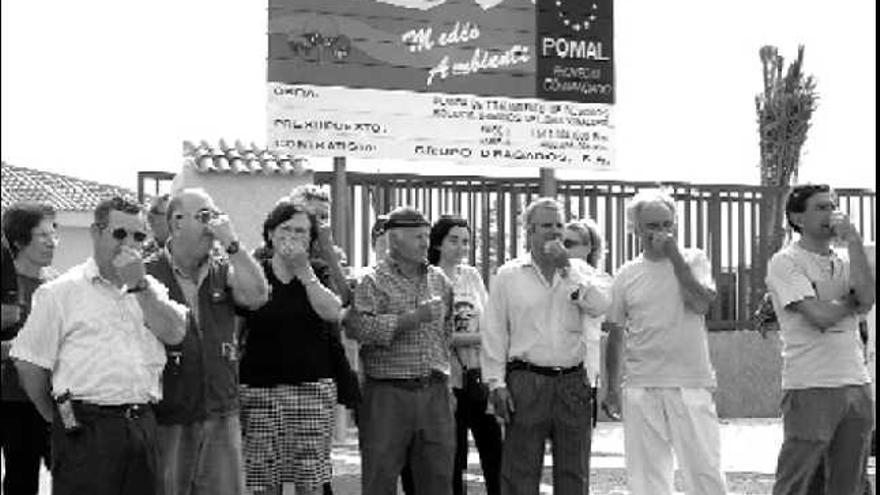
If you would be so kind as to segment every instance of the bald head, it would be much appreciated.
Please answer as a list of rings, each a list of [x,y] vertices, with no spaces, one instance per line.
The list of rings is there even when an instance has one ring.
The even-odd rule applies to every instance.
[[[213,246],[213,235],[203,217],[207,212],[209,216],[218,212],[217,208],[210,195],[204,190],[200,188],[188,188],[175,193],[168,205],[167,215],[170,237],[176,249],[192,252],[198,255],[207,254]]]

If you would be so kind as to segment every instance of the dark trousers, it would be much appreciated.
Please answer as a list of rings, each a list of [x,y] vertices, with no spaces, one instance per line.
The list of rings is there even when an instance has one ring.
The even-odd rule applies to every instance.
[[[30,401],[3,401],[0,410],[0,444],[2,448],[5,464],[3,471],[3,493],[9,495],[34,495],[38,494],[40,465],[42,459],[49,467],[49,438],[47,424]]]
[[[436,382],[417,389],[405,389],[382,381],[367,379],[364,388],[364,401],[360,413],[359,433],[362,458],[362,493],[373,495],[394,495],[403,464],[408,460],[412,470],[415,491],[415,495],[447,495],[451,494],[454,450],[454,424],[450,393],[446,383]]]
[[[826,484],[825,465],[824,458],[816,470],[810,483],[807,495],[827,495],[825,489]],[[872,495],[873,493],[867,472],[867,463],[865,466],[865,472],[863,476],[864,484],[860,495]]]
[[[870,436],[873,420],[873,403],[868,385],[830,388],[814,388],[785,391],[782,402],[784,437],[778,460],[775,484],[773,490],[774,495],[806,495],[817,469],[824,459],[825,493],[837,495],[861,495],[864,484],[865,465],[870,447]]]
[[[587,495],[589,491],[589,462],[591,447],[590,387],[586,384],[585,369],[558,376],[548,376],[525,370],[511,370],[507,376],[507,385],[514,403],[515,411],[507,428],[503,447],[501,477],[501,492],[505,495],[538,495],[546,440],[550,439],[553,458],[553,479],[554,493],[558,495]]]
[[[484,477],[487,495],[500,495],[500,474],[502,450],[502,439],[500,427],[494,416],[486,414],[487,400],[476,400],[463,393],[463,389],[453,389],[457,400],[455,417],[456,423],[456,443],[455,466],[453,477],[453,495],[465,495],[466,489],[463,480],[463,475],[467,468],[468,442],[468,429],[472,432],[479,456]]]
[[[70,433],[65,431],[56,412],[52,427],[53,483],[53,495],[161,495],[163,491],[159,461],[156,421],[150,406],[142,407],[136,414],[128,413],[121,409],[105,409],[85,404],[73,404],[77,419],[83,427],[78,431]]]

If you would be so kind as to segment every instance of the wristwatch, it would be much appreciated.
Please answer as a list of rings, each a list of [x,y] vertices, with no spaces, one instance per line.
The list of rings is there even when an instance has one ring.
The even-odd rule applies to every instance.
[[[146,291],[149,285],[146,278],[142,278],[136,285],[127,289],[126,293],[136,293]]]
[[[237,240],[232,240],[226,248],[226,253],[229,255],[233,255],[237,253],[240,249],[240,242]]]

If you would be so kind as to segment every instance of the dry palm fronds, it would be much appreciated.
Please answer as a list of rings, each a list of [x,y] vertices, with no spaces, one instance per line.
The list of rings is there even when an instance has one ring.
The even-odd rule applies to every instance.
[[[763,68],[764,92],[755,98],[760,144],[760,163],[761,185],[768,186],[761,216],[760,234],[761,250],[764,255],[759,258],[765,261],[782,246],[786,235],[783,204],[786,193],[791,184],[797,180],[801,150],[806,139],[812,115],[816,108],[818,98],[814,78],[803,74],[804,45],[800,45],[796,59],[783,74],[784,59],[773,46],[765,46],[760,49],[760,57]],[[769,324],[775,320],[770,302],[765,293],[763,298],[754,299],[757,309],[752,319],[756,330],[765,335]],[[754,267],[758,283],[763,283],[766,266],[762,263]]]

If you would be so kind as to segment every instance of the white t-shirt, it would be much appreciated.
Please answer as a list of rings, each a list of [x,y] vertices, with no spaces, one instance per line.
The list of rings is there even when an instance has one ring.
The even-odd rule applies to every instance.
[[[858,331],[858,317],[853,315],[848,316],[823,332],[812,324],[801,314],[789,308],[789,304],[809,298],[830,301],[844,296],[851,289],[849,266],[849,259],[834,251],[829,255],[822,255],[805,250],[796,243],[792,243],[775,254],[769,262],[766,282],[771,296],[781,331],[783,365],[782,374],[782,389],[798,389],[818,387],[836,387],[870,383],[870,378],[861,352]]]
[[[710,362],[705,317],[685,308],[680,286],[671,261],[667,259],[653,261],[641,256],[623,265],[615,276],[612,288],[612,304],[607,316],[608,321],[626,328],[624,384],[629,387],[663,387],[714,388],[716,384],[715,371]],[[700,249],[684,249],[681,254],[698,282],[714,288],[709,260]]]
[[[454,333],[479,333],[479,324],[487,299],[487,292],[480,275],[475,267],[463,264],[457,266],[455,275],[451,279],[453,286],[453,311]],[[451,382],[453,387],[461,387],[462,364],[469,368],[480,368],[480,357],[479,345],[467,347],[453,347],[451,358]]]

